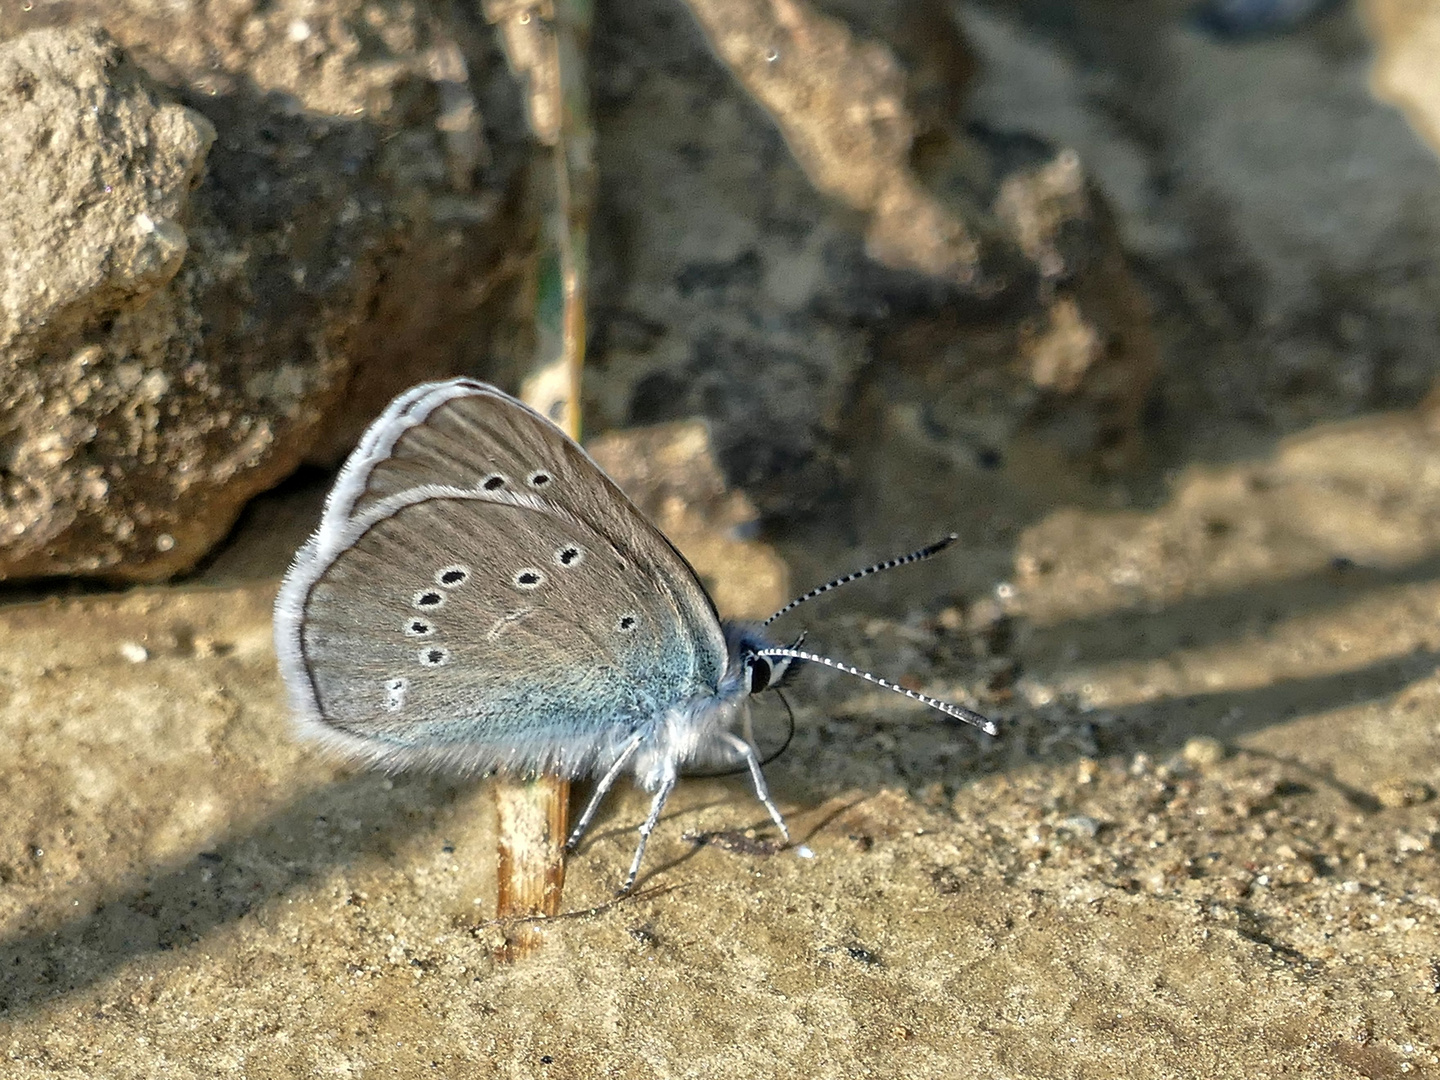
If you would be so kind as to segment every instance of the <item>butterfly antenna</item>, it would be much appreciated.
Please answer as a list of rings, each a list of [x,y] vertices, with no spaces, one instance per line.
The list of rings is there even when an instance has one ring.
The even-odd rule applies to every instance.
[[[756,650],[756,655],[763,656],[786,657],[820,664],[860,678],[922,703],[947,715],[979,728],[992,736],[999,734],[996,725],[986,717],[969,709],[894,684],[880,677],[851,666],[820,655],[793,648],[775,647]]]
[[[943,550],[958,539],[958,534],[951,533],[943,539],[905,555],[893,558],[850,573],[815,588],[796,598],[766,619],[761,625],[769,625],[801,604],[835,588],[870,575],[929,558]]]

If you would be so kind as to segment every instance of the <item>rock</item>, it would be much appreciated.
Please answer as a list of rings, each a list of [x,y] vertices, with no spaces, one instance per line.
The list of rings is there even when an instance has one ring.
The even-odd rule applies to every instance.
[[[1148,305],[1129,270],[1108,212],[1074,151],[1021,145],[1024,140],[979,138],[961,130],[963,90],[974,68],[961,30],[941,4],[931,2],[843,6],[847,18],[884,37],[868,40],[804,1],[776,9],[769,4],[691,0],[690,5],[719,55],[779,126],[792,152],[818,189],[866,215],[867,254],[888,268],[915,272],[973,297],[1008,297],[1031,384],[1044,393],[1034,413],[1063,413],[1055,427],[1074,424],[1074,414],[1083,414],[1083,435],[1065,447],[1069,456],[1116,468],[1134,451],[1139,413],[1159,365]],[[960,58],[948,66],[939,62],[937,49]],[[929,92],[907,92],[912,78]]]
[[[122,581],[158,580],[189,569],[226,535],[245,502],[308,460],[332,463],[397,389],[428,377],[473,369],[516,324],[503,318],[525,269],[524,215],[508,210],[524,179],[523,119],[506,113],[503,63],[485,43],[468,41],[469,81],[451,28],[412,11],[366,24],[391,46],[386,58],[363,48],[339,13],[309,22],[276,5],[235,24],[186,7],[158,18],[146,4],[91,4],[107,25],[35,30],[0,44],[0,141],[26,149],[1,161],[0,440],[0,580],[72,574]],[[496,107],[499,138],[476,144],[481,128],[458,131],[451,94],[469,87]]]
[[[0,218],[6,225],[5,243],[0,257],[0,348],[44,347],[47,342],[68,337],[100,314],[143,305],[175,276],[188,249],[187,236],[176,220],[186,212],[189,193],[198,181],[216,131],[199,113],[157,100],[150,84],[103,32],[93,28],[70,33],[41,32],[6,46],[0,56],[6,110],[0,121],[0,136],[11,150],[0,163],[5,172],[0,193]]]
[[[1370,33],[1377,48],[1371,83],[1377,96],[1397,106],[1434,152],[1440,155],[1440,10],[1434,5],[1398,0],[1368,0],[1363,5]]]
[[[1011,170],[1001,181],[993,209],[1038,272],[1043,283],[1033,310],[1019,322],[1018,353],[1032,386],[1040,392],[1032,408],[1018,417],[1026,430],[1045,438],[1075,463],[1087,461],[1113,471],[1132,461],[1138,446],[1140,415],[1160,365],[1150,306],[1130,268],[1108,206],[1073,150],[1063,149]]]
[[[1433,797],[1433,791],[1423,782],[1402,777],[1388,777],[1373,785],[1372,793],[1377,801],[1382,807],[1393,809],[1417,805],[1427,801]]]
[[[1192,434],[1213,442],[1197,455],[1225,461],[1235,453],[1232,438],[1206,419],[1214,409],[1245,418],[1260,443],[1325,421],[1414,404],[1435,377],[1437,290],[1432,258],[1440,239],[1440,178],[1435,157],[1395,109],[1374,100],[1404,72],[1412,124],[1419,126],[1417,102],[1434,99],[1428,5],[1398,1],[1358,5],[1370,14],[1393,12],[1395,33],[1377,31],[1378,58],[1353,5],[1342,5],[1303,30],[1241,45],[1202,34],[1179,9],[1143,24],[1109,18],[1097,10],[1080,18],[1074,33],[1057,33],[1038,8],[963,5],[955,11],[982,64],[967,106],[979,129],[1027,133],[1076,152],[1119,219],[1119,231],[1155,308],[1167,376],[1156,383],[1147,415],[1157,448]]]
[[[970,128],[963,102],[974,64],[950,11],[938,3],[784,5],[691,3],[696,23],[675,19],[664,4],[641,0],[601,10],[596,21],[596,121],[601,189],[595,227],[591,359],[604,376],[586,385],[593,424],[623,426],[701,414],[711,420],[716,454],[730,481],[743,487],[765,517],[795,520],[812,513],[867,471],[882,428],[910,423],[885,414],[891,408],[927,414],[911,428],[922,446],[904,455],[961,459],[1002,459],[1010,439],[1029,434],[1046,441],[1062,465],[1085,475],[1124,463],[1135,447],[1140,409],[1157,367],[1150,317],[1102,200],[1076,155],[1036,139]],[[975,487],[967,474],[954,487]]]
[[[182,221],[216,131],[202,115],[160,100],[151,85],[102,30],[41,31],[0,47],[0,143],[19,151],[0,157],[0,352],[0,436],[7,448],[0,500],[0,577],[29,576],[55,570],[102,573],[125,557],[171,565],[194,545],[195,517],[166,513],[157,485],[170,486],[141,464],[201,464],[166,437],[170,410],[178,398],[206,408],[203,393],[163,359],[194,351],[198,331],[173,283],[189,247]],[[238,432],[229,440],[217,432],[211,444],[243,455],[252,432]]]
[[[1182,756],[1185,761],[1200,768],[1212,767],[1224,760],[1226,753],[1224,745],[1217,739],[1207,736],[1199,736],[1187,740],[1182,751]]]
[[[1056,823],[1058,828],[1078,836],[1094,839],[1102,827],[1103,823],[1094,818],[1087,815],[1075,815],[1060,820]]]
[[[801,0],[780,8],[760,0],[690,0],[689,5],[715,50],[746,89],[773,117],[793,154],[818,189],[866,215],[866,249],[883,264],[978,288],[996,287],[984,267],[986,246],[973,224],[927,193],[909,164],[916,130],[905,102],[904,73],[892,51],[879,42],[859,38],[844,25]]]

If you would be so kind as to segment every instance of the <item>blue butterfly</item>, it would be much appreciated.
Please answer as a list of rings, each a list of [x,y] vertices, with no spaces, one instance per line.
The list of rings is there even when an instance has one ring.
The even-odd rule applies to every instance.
[[[419,385],[396,399],[366,433],[338,476],[318,529],[297,555],[281,586],[274,613],[277,655],[300,731],[343,753],[390,769],[417,766],[524,774],[599,775],[597,786],[568,840],[575,846],[611,786],[626,771],[654,795],[622,891],[634,885],[647,841],[684,765],[719,763],[748,767],[758,797],[788,843],[786,823],[768,792],[756,750],[735,731],[748,697],[779,684],[796,662],[819,663],[887,687],[993,734],[995,725],[968,709],[899,687],[842,663],[770,639],[768,625],[800,603],[855,578],[936,554],[956,537],[844,577],[807,593],[762,623],[723,622],[691,566],[578,445],[545,417],[490,385],[467,379]]]

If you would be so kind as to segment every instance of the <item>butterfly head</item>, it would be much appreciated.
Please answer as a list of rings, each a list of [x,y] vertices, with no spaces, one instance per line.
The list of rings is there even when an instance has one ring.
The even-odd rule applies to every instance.
[[[737,680],[737,692],[747,694],[756,694],[765,690],[779,688],[794,669],[795,663],[791,658],[763,655],[764,650],[773,648],[776,644],[760,624],[741,622],[726,622],[725,627],[731,677]],[[798,648],[806,636],[802,633],[791,648]]]
[[[930,558],[958,540],[958,535],[952,533],[934,543],[907,554],[849,573],[811,590],[787,604],[761,623],[728,623],[725,627],[729,658],[722,696],[733,699],[777,686],[798,662],[818,664],[862,679],[924,704],[948,716],[977,727],[993,736],[998,732],[994,723],[973,710],[894,684],[881,677],[836,660],[800,649],[804,634],[790,646],[777,645],[767,637],[767,627],[799,605],[850,582],[903,565]]]

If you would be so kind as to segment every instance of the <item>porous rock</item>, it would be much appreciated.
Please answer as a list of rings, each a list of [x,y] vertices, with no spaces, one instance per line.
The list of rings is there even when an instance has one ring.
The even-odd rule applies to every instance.
[[[0,48],[0,142],[19,151],[0,157],[0,353],[5,358],[0,385],[0,436],[6,449],[0,503],[0,577],[26,576],[61,567],[78,572],[100,572],[119,564],[128,550],[159,564],[174,562],[177,548],[193,548],[202,515],[165,513],[163,487],[192,486],[204,472],[236,465],[268,442],[264,431],[223,425],[207,439],[176,431],[173,415],[181,401],[208,406],[200,380],[173,363],[196,350],[199,325],[175,280],[189,247],[182,221],[216,131],[201,115],[163,100],[102,30],[90,29],[37,32]],[[167,482],[159,474],[174,467],[176,475]]]
[[[523,216],[509,212],[524,180],[519,116],[507,113],[503,68],[491,45],[408,9],[362,18],[361,4],[339,5],[322,19],[294,4],[231,5],[226,19],[189,7],[159,15],[147,5],[106,3],[0,16],[0,131],[5,145],[24,148],[0,162],[3,291],[0,295],[0,580],[78,574],[117,581],[159,580],[193,567],[228,531],[248,498],[284,478],[303,460],[333,463],[395,391],[420,379],[480,368],[512,325],[504,317],[526,268]],[[477,98],[499,119],[499,136],[487,142]]]

